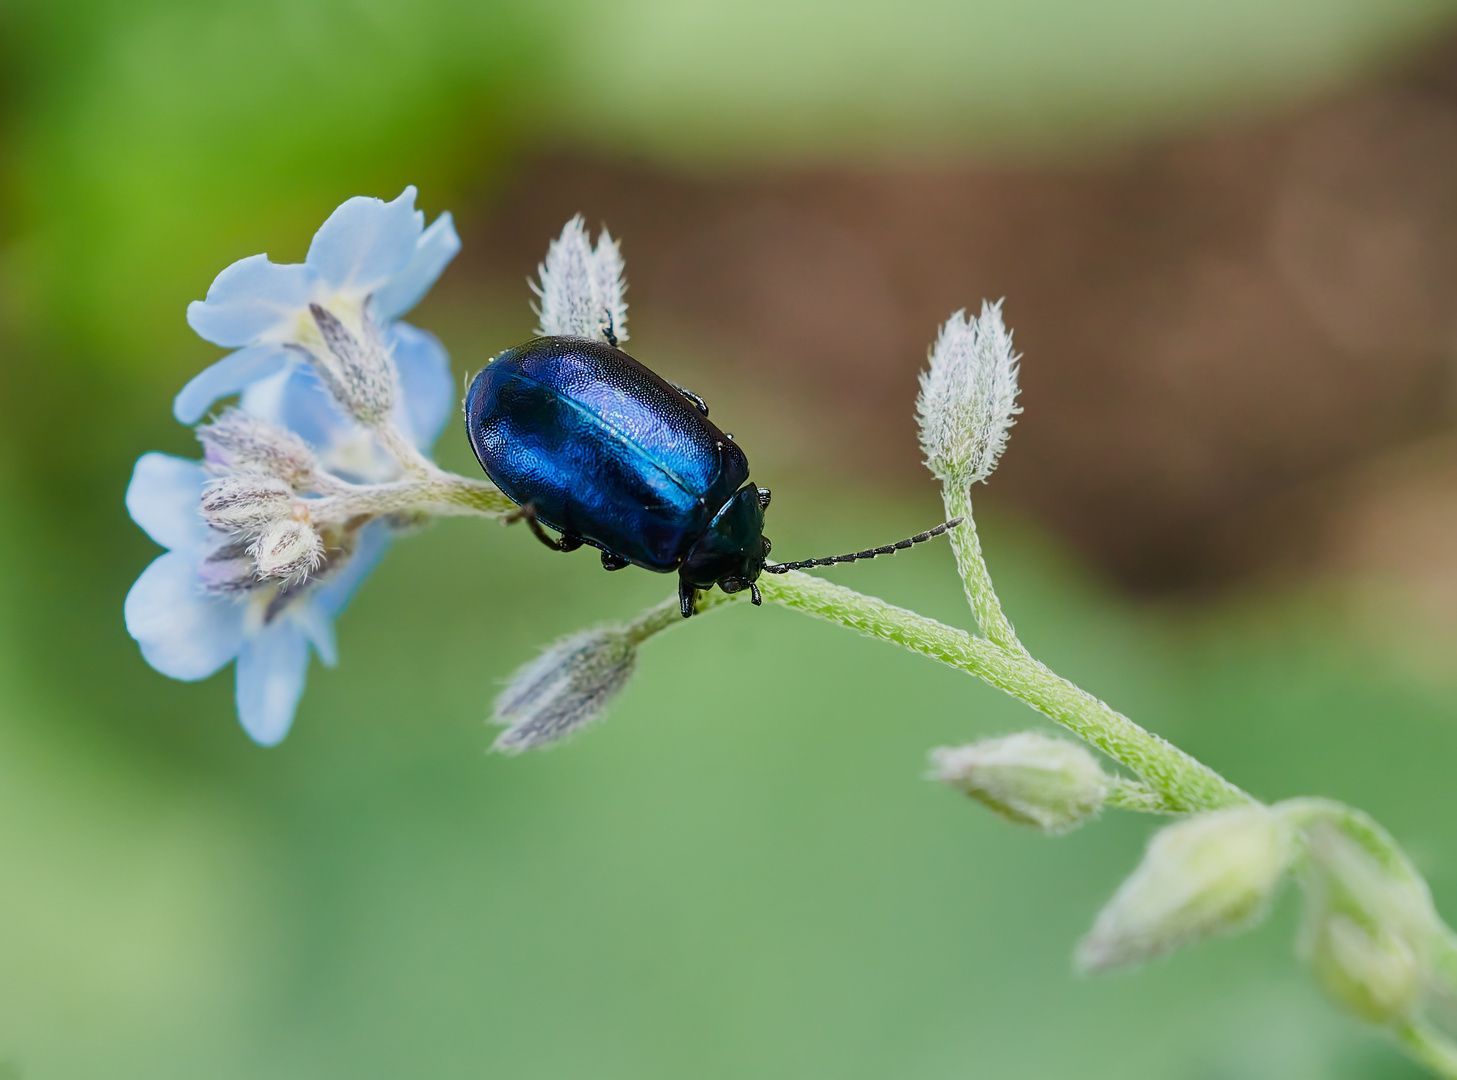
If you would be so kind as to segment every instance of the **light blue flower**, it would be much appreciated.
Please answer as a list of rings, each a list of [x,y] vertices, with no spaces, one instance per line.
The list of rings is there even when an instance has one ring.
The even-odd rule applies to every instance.
[[[373,434],[346,414],[310,367],[291,365],[244,388],[239,403],[247,411],[294,431],[317,450],[331,472],[356,483],[382,482],[396,478],[398,465],[386,454]],[[457,393],[445,350],[435,336],[401,321],[387,328],[383,336],[392,354],[401,388],[392,418],[396,426],[426,454],[431,450],[454,406]]]
[[[372,432],[345,413],[310,367],[293,361],[298,352],[284,347],[304,325],[309,303],[318,303],[358,326],[367,305],[399,375],[393,421],[402,434],[427,455],[455,404],[448,355],[434,336],[395,320],[418,301],[460,246],[447,214],[425,230],[412,187],[391,203],[365,198],[349,199],[319,229],[304,265],[278,266],[259,255],[234,264],[217,277],[205,301],[190,306],[189,323],[211,341],[242,347],[192,380],[177,399],[175,413],[192,423],[219,397],[241,392],[241,409],[304,438],[326,472],[360,484],[396,479],[401,469]],[[125,499],[132,519],[167,551],[149,565],[127,594],[125,623],[149,664],[164,675],[183,680],[203,680],[236,658],[236,703],[242,727],[258,744],[274,745],[287,734],[303,690],[310,647],[328,667],[338,662],[333,621],[388,547],[394,531],[388,519],[323,527],[326,557],[318,572],[300,584],[260,579],[241,539],[208,526],[198,510],[204,488],[219,473],[203,463],[151,452],[138,460]]]
[[[313,340],[317,335],[309,305],[322,305],[359,335],[366,313],[388,338],[392,323],[417,304],[461,247],[449,212],[425,229],[423,212],[414,209],[416,190],[412,185],[390,203],[370,197],[352,197],[335,210],[316,233],[303,264],[274,264],[263,253],[239,260],[218,274],[204,300],[189,304],[187,322],[203,339],[237,350],[203,371],[185,386],[174,402],[174,414],[182,423],[196,423],[214,402],[299,364],[302,354],[289,346]]]
[[[237,658],[236,695],[239,718],[246,732],[261,745],[274,745],[286,735],[303,689],[310,645],[328,667],[338,662],[332,622],[388,547],[394,532],[386,519],[370,522],[332,551],[321,576],[295,589],[257,579],[233,539],[207,526],[198,512],[203,487],[214,476],[199,462],[149,452],[138,461],[126,495],[128,513],[166,551],[145,570],[125,599],[125,623],[149,664],[164,675],[183,680],[204,679]],[[248,389],[243,406],[263,418],[292,428],[312,443],[324,468],[366,482],[393,476],[393,462],[372,446],[370,434],[343,414],[308,368],[297,368]],[[432,336],[412,329],[395,343],[403,409],[410,419],[405,431],[427,453],[452,409],[452,385],[446,355]]]

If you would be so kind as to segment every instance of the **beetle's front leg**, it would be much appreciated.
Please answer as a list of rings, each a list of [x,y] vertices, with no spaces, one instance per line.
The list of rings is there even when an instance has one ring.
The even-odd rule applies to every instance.
[[[697,589],[687,581],[680,577],[679,590],[680,608],[683,618],[691,617],[694,613]]]
[[[560,538],[554,539],[547,534],[537,519],[533,503],[528,503],[502,518],[503,522],[510,524],[519,521],[524,521],[535,537],[543,544],[554,551],[569,552],[581,547],[584,542],[582,538],[564,532]]]

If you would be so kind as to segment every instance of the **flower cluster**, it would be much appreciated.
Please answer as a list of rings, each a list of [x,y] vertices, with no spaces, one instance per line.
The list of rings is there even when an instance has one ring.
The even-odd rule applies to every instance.
[[[127,595],[124,619],[149,665],[176,679],[201,680],[236,658],[236,702],[243,728],[259,744],[273,745],[287,733],[303,688],[310,647],[327,666],[337,662],[332,621],[419,505],[460,499],[459,484],[439,473],[426,456],[451,411],[454,392],[447,354],[434,337],[399,320],[427,291],[460,247],[448,213],[426,228],[412,186],[392,202],[358,196],[342,204],[317,231],[303,264],[279,265],[260,255],[242,259],[218,274],[205,299],[189,306],[188,322],[207,341],[236,349],[187,383],[173,405],[178,420],[195,424],[218,399],[237,394],[239,403],[196,430],[205,452],[200,462],[151,453],[138,460],[125,500],[130,516],[166,551],[147,568]]]
[[[303,264],[279,265],[261,254],[240,260],[219,273],[204,299],[188,306],[188,324],[206,340],[234,350],[187,383],[173,403],[177,420],[193,425],[205,451],[201,462],[148,453],[137,464],[125,499],[130,515],[165,551],[142,573],[125,600],[126,624],[148,663],[164,674],[187,681],[205,678],[236,658],[236,702],[241,725],[255,741],[271,746],[287,734],[303,689],[310,649],[328,666],[337,661],[333,621],[400,529],[435,514],[499,515],[515,507],[494,485],[441,471],[427,456],[451,410],[454,390],[446,353],[434,336],[399,320],[423,297],[461,246],[448,213],[427,227],[412,186],[392,202],[362,197],[346,200],[317,231]],[[536,678],[503,695],[498,711],[513,724],[497,745],[508,752],[551,742],[598,715],[631,673],[635,643],[602,631],[574,644],[563,678]],[[540,272],[540,333],[620,341],[626,339],[623,264],[617,243],[604,231],[594,247],[580,217],[574,217],[550,245]],[[199,425],[216,401],[235,395],[238,403]]]

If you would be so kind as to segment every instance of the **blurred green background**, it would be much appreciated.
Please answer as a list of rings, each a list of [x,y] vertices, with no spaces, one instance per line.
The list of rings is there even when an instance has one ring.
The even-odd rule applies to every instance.
[[[1152,822],[1118,815],[1056,842],[1012,828],[921,779],[928,747],[1032,726],[1036,716],[966,677],[780,610],[733,609],[655,640],[609,722],[565,748],[516,760],[488,756],[485,719],[500,679],[556,635],[654,603],[668,587],[650,574],[603,575],[590,557],[552,559],[522,533],[457,520],[400,542],[340,624],[341,668],[314,669],[293,735],[272,752],[249,745],[233,718],[231,671],[194,686],[148,670],[121,625],[121,598],[155,550],[121,509],[132,461],[147,449],[194,453],[191,434],[170,421],[171,394],[217,350],[189,335],[182,312],[228,261],[261,250],[291,262],[339,200],[418,184],[427,211],[454,210],[469,243],[516,204],[501,194],[543,150],[716,178],[806,167],[863,170],[924,162],[1053,160],[1263,116],[1406,62],[1446,32],[1457,5],[1439,0],[1117,1],[706,4],[680,0],[585,3],[84,0],[47,4],[0,3],[0,843],[0,1078],[573,1077],[1002,1077],[1391,1078],[1417,1075],[1392,1049],[1326,1008],[1292,959],[1293,903],[1249,937],[1202,946],[1138,974],[1085,982],[1069,975],[1070,947],[1137,857]],[[1327,794],[1366,808],[1411,847],[1450,917],[1457,886],[1450,765],[1457,750],[1457,693],[1436,631],[1380,649],[1348,613],[1341,580],[1252,579],[1196,600],[1133,601],[1030,515],[994,500],[982,528],[1006,606],[1037,656],[1263,797]],[[635,352],[689,382],[731,425],[776,495],[770,533],[785,555],[843,549],[924,528],[940,509],[931,483],[877,483],[798,448],[795,416],[682,327],[654,327],[635,310]],[[413,320],[441,334],[462,374],[530,330],[523,258],[470,249]],[[947,550],[833,573],[851,585],[961,625],[969,621]],[[450,430],[440,457],[470,472],[465,440]],[[908,392],[895,433],[902,450],[913,442]]]

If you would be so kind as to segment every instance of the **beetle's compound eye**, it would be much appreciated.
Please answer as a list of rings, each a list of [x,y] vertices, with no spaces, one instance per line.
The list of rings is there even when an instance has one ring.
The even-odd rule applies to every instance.
[[[771,491],[767,488],[761,487],[757,489],[758,500],[762,509],[768,509],[771,499]]]
[[[726,593],[735,593],[742,590],[745,586],[743,580],[737,577],[727,577],[719,581],[719,587]]]
[[[769,555],[772,549],[772,544],[768,537],[762,537],[762,555],[766,557]]]

